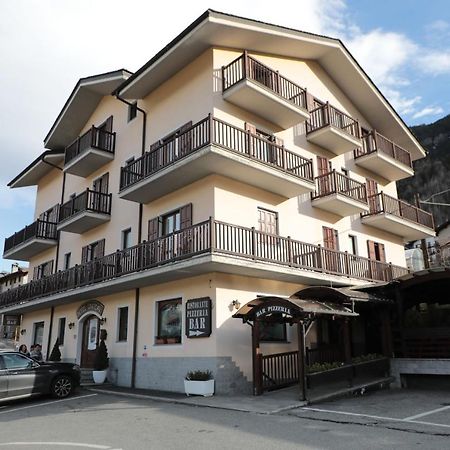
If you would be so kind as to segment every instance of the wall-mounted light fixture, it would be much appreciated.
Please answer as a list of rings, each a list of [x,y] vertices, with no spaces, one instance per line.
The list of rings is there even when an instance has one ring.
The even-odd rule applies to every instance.
[[[21,328],[20,333],[22,336],[26,334],[26,329],[22,329]]]
[[[68,328],[71,330],[74,328],[75,324],[74,322],[70,322],[68,325]]]
[[[106,322],[106,318],[104,317],[103,316],[100,320],[100,325],[103,326]]]
[[[231,303],[232,306],[237,310],[239,310],[241,306],[241,305],[239,301],[240,300],[233,300]]]

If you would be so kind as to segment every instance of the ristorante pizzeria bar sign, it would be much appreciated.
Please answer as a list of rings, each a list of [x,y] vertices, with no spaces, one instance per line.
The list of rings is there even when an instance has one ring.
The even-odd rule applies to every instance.
[[[186,337],[191,338],[209,337],[211,334],[211,300],[208,296],[203,298],[200,298],[187,300],[185,309],[186,313]]]

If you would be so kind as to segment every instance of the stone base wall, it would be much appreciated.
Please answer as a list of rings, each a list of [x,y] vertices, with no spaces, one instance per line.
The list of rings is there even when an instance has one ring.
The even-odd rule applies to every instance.
[[[423,359],[409,358],[392,358],[390,361],[390,366],[391,374],[395,379],[391,386],[399,388],[403,387],[402,384],[402,375],[450,375],[450,359],[429,359],[421,358]]]
[[[136,388],[176,392],[184,392],[184,379],[187,372],[195,370],[211,370],[215,381],[215,393],[220,394],[252,394],[252,385],[235,364],[231,357],[171,357],[163,358],[153,357],[151,358],[138,358],[136,364]],[[108,378],[114,385],[131,387],[131,376],[132,358],[111,358]]]

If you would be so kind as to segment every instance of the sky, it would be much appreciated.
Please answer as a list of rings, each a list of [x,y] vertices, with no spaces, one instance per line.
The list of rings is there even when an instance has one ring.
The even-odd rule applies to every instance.
[[[346,46],[408,124],[430,123],[450,113],[450,11],[447,0],[279,0],[275,1],[201,0],[156,2],[139,0],[0,0],[0,158],[0,242],[34,220],[35,188],[8,189],[6,184],[43,151],[43,140],[79,78],[122,68],[135,71],[208,8],[293,28],[340,38]],[[0,260],[0,270],[8,270],[14,261]]]

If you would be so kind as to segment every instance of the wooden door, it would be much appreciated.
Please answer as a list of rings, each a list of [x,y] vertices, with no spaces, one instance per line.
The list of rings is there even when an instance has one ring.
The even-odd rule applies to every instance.
[[[97,346],[99,342],[99,338],[100,328],[99,318],[93,315],[90,315],[84,320],[83,325],[82,339],[81,360],[81,368],[94,368],[95,357]]]
[[[337,230],[327,227],[323,226],[324,259],[325,267],[329,270],[333,272],[340,273],[341,271],[340,254],[338,253],[339,249],[338,234]]]

